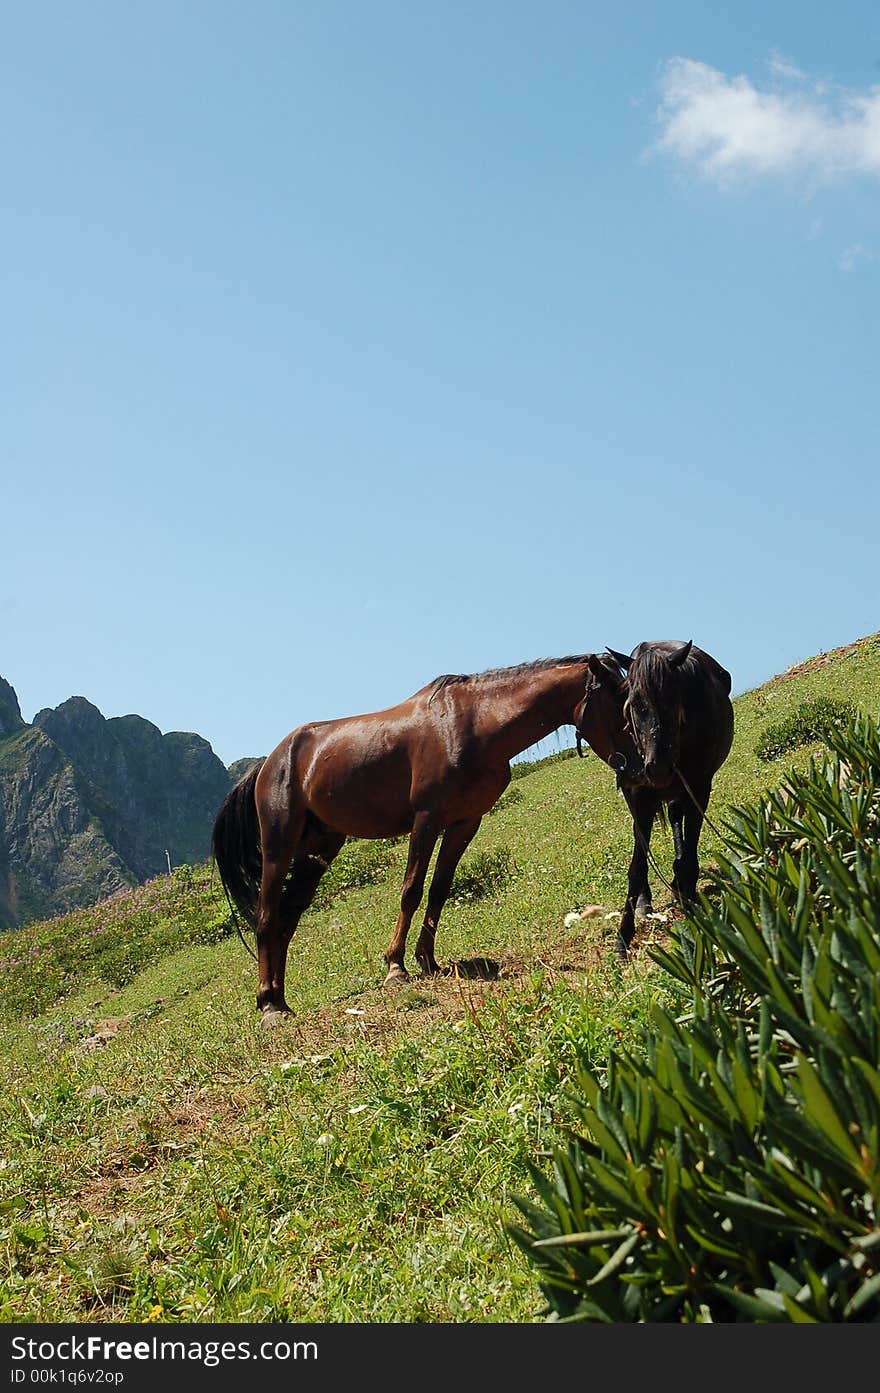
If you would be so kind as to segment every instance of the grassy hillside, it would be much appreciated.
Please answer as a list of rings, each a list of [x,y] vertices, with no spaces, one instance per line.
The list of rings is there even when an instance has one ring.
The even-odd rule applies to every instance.
[[[209,867],[186,868],[87,910],[0,939],[3,974],[0,1199],[0,1319],[7,1321],[528,1321],[540,1318],[541,1300],[524,1260],[502,1234],[514,1194],[528,1193],[524,1161],[538,1156],[571,1112],[565,1081],[576,1047],[599,1068],[611,1043],[629,1037],[664,987],[664,975],[641,950],[622,971],[610,951],[631,847],[629,818],[609,770],[596,759],[554,758],[518,777],[480,830],[440,924],[437,958],[460,965],[457,975],[382,992],[383,957],[396,914],[405,843],[365,843],[346,846],[292,944],[287,977],[294,1019],[272,1031],[262,1030],[254,1006],[255,964],[229,929],[226,907]],[[818,698],[858,705],[880,717],[880,634],[832,654],[820,655],[736,700],[735,746],[715,785],[709,816],[722,829],[725,806],[749,800],[817,747],[806,743],[765,761],[755,753],[761,737]],[[670,835],[658,827],[653,847],[665,875],[671,863]],[[588,904],[603,912],[565,927],[566,914]],[[700,859],[711,862],[717,834],[706,827]],[[665,930],[659,919],[638,935],[637,949]],[[666,890],[654,875],[655,909],[668,910]]]

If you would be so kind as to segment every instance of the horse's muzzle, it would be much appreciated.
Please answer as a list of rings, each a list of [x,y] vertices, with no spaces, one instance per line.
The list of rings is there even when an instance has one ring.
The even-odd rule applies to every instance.
[[[674,781],[676,776],[674,766],[663,763],[647,761],[643,770],[643,785],[659,791],[668,788]]]
[[[645,785],[646,780],[641,762],[634,758],[628,759],[623,752],[615,751],[608,761],[610,765],[616,772],[616,786],[619,791],[625,789],[635,790]]]

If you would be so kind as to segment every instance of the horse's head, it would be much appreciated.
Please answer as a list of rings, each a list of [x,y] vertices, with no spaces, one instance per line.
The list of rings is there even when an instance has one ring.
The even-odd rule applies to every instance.
[[[639,644],[628,657],[609,649],[612,659],[626,672],[623,712],[627,727],[640,756],[646,781],[652,788],[663,789],[672,783],[679,760],[684,719],[684,684],[685,664],[692,648],[692,641],[682,644],[668,642]]]
[[[584,696],[575,709],[574,718],[579,753],[581,741],[585,741],[601,759],[617,772],[619,787],[624,778],[627,783],[639,776],[641,761],[626,724],[624,709],[625,685],[616,662],[609,657],[592,654],[587,659],[589,669]]]

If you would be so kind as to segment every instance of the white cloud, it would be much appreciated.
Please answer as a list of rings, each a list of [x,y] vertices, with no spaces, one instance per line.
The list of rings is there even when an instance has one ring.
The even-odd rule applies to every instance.
[[[838,267],[842,272],[853,273],[856,269],[859,261],[874,261],[874,255],[860,243],[854,243],[845,249],[838,260]]]
[[[767,64],[774,75],[783,79],[801,81],[805,79],[806,74],[789,59],[777,52],[773,52]]]
[[[660,78],[661,100],[656,116],[662,132],[655,147],[724,184],[745,178],[799,175],[828,180],[847,175],[880,175],[880,86],[862,93],[844,92],[834,97],[825,87],[808,90],[760,90],[744,75],[730,77],[705,63],[678,57],[665,64]],[[800,74],[795,66],[776,56],[776,76],[794,77]]]

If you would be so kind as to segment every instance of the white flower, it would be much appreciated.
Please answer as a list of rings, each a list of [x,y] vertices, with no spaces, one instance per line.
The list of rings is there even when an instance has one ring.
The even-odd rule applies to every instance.
[[[330,1145],[334,1139],[334,1134],[330,1132],[325,1132],[318,1137],[316,1143],[319,1146],[325,1147]]]

